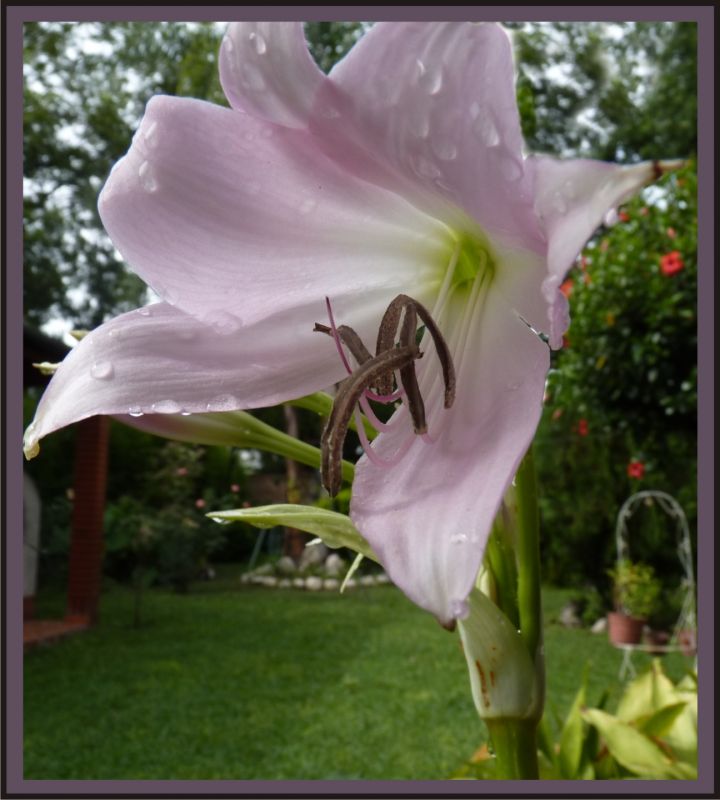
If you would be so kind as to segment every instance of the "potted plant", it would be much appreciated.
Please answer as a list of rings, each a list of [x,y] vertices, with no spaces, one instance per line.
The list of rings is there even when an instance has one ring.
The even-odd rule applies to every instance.
[[[613,595],[615,611],[608,614],[608,630],[610,642],[614,644],[636,644],[640,642],[644,626],[649,616],[655,609],[661,593],[661,585],[654,572],[653,568],[645,564],[624,559],[620,561],[609,573],[613,580]]]

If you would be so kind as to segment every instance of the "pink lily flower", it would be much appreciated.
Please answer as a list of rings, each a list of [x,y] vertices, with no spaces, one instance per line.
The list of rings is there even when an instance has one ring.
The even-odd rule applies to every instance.
[[[377,23],[326,77],[307,51],[301,23],[231,23],[220,50],[220,76],[231,109],[193,100],[160,96],[151,100],[128,153],[115,167],[99,198],[100,217],[119,252],[164,301],[115,318],[83,338],[57,370],[25,435],[26,454],[36,454],[40,437],[89,415],[192,414],[269,406],[322,389],[346,377],[333,340],[312,331],[315,322],[325,320],[325,297],[330,298],[337,323],[351,325],[366,342],[374,341],[384,310],[397,294],[408,294],[427,308],[448,342],[458,379],[454,406],[444,409],[442,372],[428,339],[426,356],[415,364],[426,408],[429,436],[414,436],[406,406],[401,406],[357,466],[350,514],[397,586],[449,627],[468,614],[467,598],[475,582],[491,523],[539,422],[550,347],[559,347],[568,322],[567,300],[559,288],[581,249],[608,212],[663,172],[657,162],[625,167],[583,160],[525,156],[515,95],[512,49],[505,30],[491,23]]]

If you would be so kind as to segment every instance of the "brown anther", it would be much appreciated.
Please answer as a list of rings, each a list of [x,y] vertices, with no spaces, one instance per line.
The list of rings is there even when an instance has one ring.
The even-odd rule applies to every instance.
[[[417,321],[419,316],[433,339],[442,368],[445,387],[444,406],[451,408],[455,395],[455,372],[449,349],[438,327],[424,306],[406,295],[398,295],[388,306],[380,325],[375,356],[371,355],[356,332],[347,325],[336,327],[336,334],[355,359],[359,366],[339,387],[328,421],[321,438],[321,481],[332,497],[339,491],[341,484],[342,449],[350,420],[357,404],[365,391],[373,387],[379,395],[392,395],[394,373],[398,369],[415,434],[427,433],[425,410],[416,375],[414,361],[422,356],[417,344]],[[313,330],[333,336],[333,329],[317,322]]]
[[[342,455],[342,448],[347,432],[347,428],[357,403],[365,390],[376,382],[377,377],[385,371],[399,369],[413,361],[419,353],[417,345],[410,347],[396,347],[372,358],[360,366],[353,374],[343,381],[336,395],[328,421],[321,438],[321,481],[331,496],[336,495],[340,488],[342,479],[341,469]]]

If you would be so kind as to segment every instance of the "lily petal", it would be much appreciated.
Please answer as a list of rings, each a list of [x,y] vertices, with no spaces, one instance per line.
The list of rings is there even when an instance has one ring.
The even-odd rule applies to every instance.
[[[100,215],[113,242],[134,270],[166,301],[214,326],[221,333],[232,333],[269,315],[295,309],[300,303],[328,296],[340,307],[344,298],[353,298],[353,308],[368,302],[381,311],[404,286],[437,283],[450,246],[444,226],[411,206],[406,200],[349,176],[317,150],[309,134],[268,125],[245,114],[198,101],[159,96],[151,100],[130,151],[114,169],[100,196]]]
[[[550,346],[556,349],[562,346],[562,336],[569,324],[568,304],[566,297],[558,290],[566,274],[588,240],[611,211],[657,177],[658,164],[646,162],[631,166],[620,166],[603,162],[580,159],[562,161],[548,157],[532,157],[529,161],[535,173],[535,208],[544,227],[548,243],[547,258],[547,276],[542,287],[542,293],[548,304],[548,320],[545,327],[549,328]]]
[[[519,116],[515,99],[512,47],[507,33],[495,23],[377,23],[330,72],[330,81],[321,86],[310,129],[322,140],[322,146],[348,170],[401,192],[432,213],[452,222],[458,206],[483,228],[513,244],[538,252],[543,249],[542,236],[532,210],[532,175],[525,172]]]
[[[232,107],[274,123],[294,128],[305,128],[317,89],[326,78],[308,51],[301,22],[236,22],[230,24],[222,43],[219,63],[221,85]]]
[[[76,421],[97,414],[170,414],[214,412],[273,405],[334,383],[344,377],[344,370],[325,338],[313,333],[305,321],[325,312],[322,299],[313,307],[302,308],[295,314],[277,315],[244,330],[241,338],[219,335],[210,327],[162,302],[119,316],[91,332],[71,350],[54,375],[39,404],[34,422],[25,434],[25,453],[35,452],[39,438]]]
[[[492,522],[504,495],[532,439],[541,414],[543,390],[549,362],[549,349],[512,311],[492,287],[462,311],[448,337],[456,364],[458,393],[452,409],[443,409],[441,380],[431,369],[432,353],[424,356],[421,386],[429,411],[429,431],[434,444],[415,436],[405,456],[390,470],[379,469],[363,457],[357,464],[350,510],[352,519],[379,556],[391,579],[417,604],[432,612],[444,626],[467,614],[466,599],[476,580]],[[378,455],[388,462],[407,444],[410,423],[404,408],[394,416],[390,430],[383,431],[372,444]],[[466,331],[457,330],[465,319]]]

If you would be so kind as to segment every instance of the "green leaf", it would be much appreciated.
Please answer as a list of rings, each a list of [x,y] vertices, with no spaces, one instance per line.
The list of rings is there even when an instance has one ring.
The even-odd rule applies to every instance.
[[[619,702],[617,716],[622,721],[629,722],[656,712],[665,706],[672,705],[682,700],[672,683],[663,672],[658,659],[654,659],[650,668],[629,684]]]
[[[607,745],[609,752],[618,763],[634,774],[646,778],[668,779],[679,778],[681,772],[669,757],[650,739],[628,724],[619,720],[611,715],[597,709],[587,709],[581,713],[584,719],[599,730]]]
[[[654,737],[661,737],[665,735],[682,712],[688,703],[684,701],[667,706],[654,713],[639,724],[639,730],[649,736]]]
[[[272,505],[221,511],[210,511],[206,516],[220,522],[244,522],[259,528],[269,528],[277,526],[285,526],[316,535],[328,546],[335,549],[343,547],[347,547],[377,562],[378,558],[362,535],[357,530],[349,518],[340,513],[312,506],[289,504],[276,504]]]
[[[581,686],[577,693],[564,724],[560,738],[559,762],[562,778],[571,779],[577,777],[580,766],[584,740],[584,725],[580,710],[585,706],[588,669],[587,664],[584,671]]]

